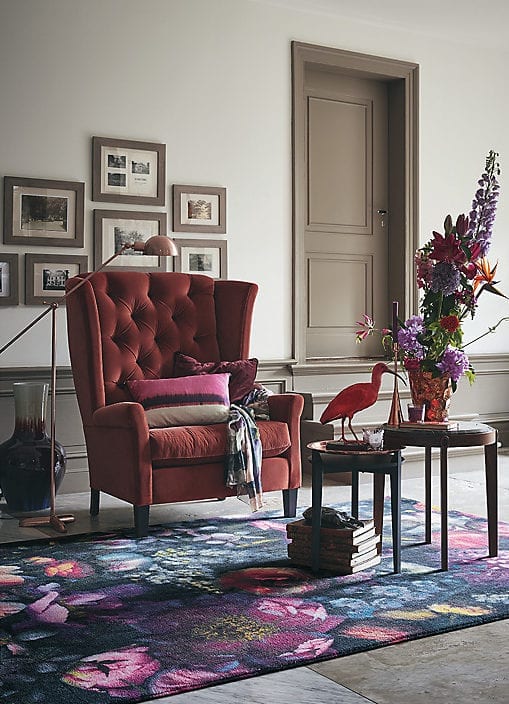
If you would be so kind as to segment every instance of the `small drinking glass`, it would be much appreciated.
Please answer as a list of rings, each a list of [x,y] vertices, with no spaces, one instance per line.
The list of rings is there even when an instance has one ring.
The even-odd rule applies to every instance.
[[[409,404],[407,407],[408,409],[408,420],[411,422],[421,422],[424,420],[425,406],[418,406]]]
[[[379,427],[375,428],[363,428],[363,442],[369,445],[371,449],[376,450],[381,450],[383,447],[383,439],[384,431],[383,427]]]

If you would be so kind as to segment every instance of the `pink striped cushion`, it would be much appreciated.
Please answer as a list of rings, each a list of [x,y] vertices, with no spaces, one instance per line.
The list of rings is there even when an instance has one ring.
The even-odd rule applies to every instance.
[[[201,425],[227,422],[230,404],[228,389],[229,374],[218,374],[147,380],[138,380],[128,381],[127,385],[132,397],[144,407],[149,427],[154,428],[188,425]]]

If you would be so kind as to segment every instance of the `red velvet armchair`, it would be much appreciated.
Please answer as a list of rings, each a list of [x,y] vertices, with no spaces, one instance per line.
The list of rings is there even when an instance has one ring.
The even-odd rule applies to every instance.
[[[248,358],[253,305],[259,287],[247,282],[214,280],[206,276],[175,273],[150,273],[113,271],[97,273],[67,298],[68,339],[75,386],[87,447],[91,493],[90,513],[97,516],[101,491],[133,504],[136,536],[147,536],[150,505],[231,496],[236,491],[225,486],[226,425],[222,424],[149,429],[142,405],[131,400],[126,384],[128,380],[172,377],[175,351],[179,351],[203,362]],[[270,421],[258,421],[263,451],[261,472],[264,493],[282,489],[284,516],[295,517],[298,488],[301,484],[299,424],[304,399],[298,394],[279,394],[269,398]],[[79,281],[71,278],[66,286],[68,290]]]

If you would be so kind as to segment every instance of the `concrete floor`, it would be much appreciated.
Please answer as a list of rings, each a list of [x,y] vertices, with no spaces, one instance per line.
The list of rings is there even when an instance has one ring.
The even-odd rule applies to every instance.
[[[421,704],[435,702],[450,704],[486,704],[509,704],[509,670],[508,621],[499,622],[386,647],[321,663],[156,700],[162,704],[227,704],[242,701],[252,704],[264,704],[268,701],[278,704],[315,704],[323,702],[338,704]],[[476,451],[466,456],[451,457],[449,464],[449,508],[486,516],[483,454]],[[88,493],[58,495],[57,500],[58,513],[74,513],[76,521],[68,526],[68,531],[73,534],[132,526],[132,508],[124,503],[102,495],[100,515],[92,520],[88,512]],[[223,502],[209,501],[153,507],[151,511],[151,524],[216,515],[246,515],[235,498]],[[6,550],[10,541],[27,540],[42,536],[40,530],[19,527],[17,519],[0,510],[0,542]],[[407,459],[403,467],[402,496],[423,501],[424,489],[421,463]],[[501,450],[499,454],[499,502],[500,520],[509,522],[509,452]],[[347,501],[350,495],[349,488],[329,482],[324,491],[324,503]],[[310,506],[309,477],[305,477],[305,485],[299,494],[299,509]],[[438,463],[436,459],[433,464],[433,503],[438,506]],[[280,508],[280,492],[265,496],[267,508]],[[370,496],[370,475],[363,475],[360,498]],[[44,533],[55,535],[45,528]]]

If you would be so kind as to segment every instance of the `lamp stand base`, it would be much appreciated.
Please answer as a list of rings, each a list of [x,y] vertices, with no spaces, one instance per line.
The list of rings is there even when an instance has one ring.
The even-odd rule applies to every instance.
[[[19,527],[38,527],[47,526],[58,532],[63,533],[67,532],[66,523],[70,523],[75,521],[75,517],[70,514],[60,515],[59,517],[56,513],[51,513],[47,516],[43,516],[27,518],[24,518],[19,521]]]

